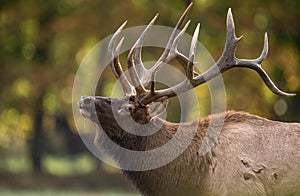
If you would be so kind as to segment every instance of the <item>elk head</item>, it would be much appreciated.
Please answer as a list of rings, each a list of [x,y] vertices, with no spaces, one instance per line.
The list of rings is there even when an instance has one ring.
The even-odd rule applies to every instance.
[[[138,124],[147,124],[164,110],[167,104],[168,99],[198,86],[210,80],[226,70],[236,67],[247,68],[254,70],[259,74],[264,82],[273,93],[284,96],[293,96],[294,94],[285,93],[277,88],[264,70],[262,69],[261,64],[266,57],[268,52],[268,37],[265,33],[263,49],[260,56],[256,59],[240,59],[235,56],[235,51],[238,43],[242,37],[237,38],[235,34],[235,26],[230,8],[227,13],[226,32],[226,40],[225,47],[221,56],[212,67],[200,74],[194,70],[195,60],[195,56],[200,24],[197,25],[192,38],[189,54],[189,56],[184,55],[178,51],[177,47],[183,35],[190,23],[189,20],[178,34],[178,30],[183,22],[192,5],[191,3],[182,15],[170,36],[165,49],[156,63],[149,69],[145,68],[141,59],[141,51],[143,42],[147,33],[159,15],[157,13],[142,33],[130,51],[127,60],[130,83],[119,62],[119,51],[124,38],[121,39],[117,45],[116,42],[120,33],[126,24],[125,21],[114,34],[111,39],[108,46],[108,56],[111,69],[121,85],[124,93],[123,98],[114,98],[86,96],[81,98],[78,104],[83,116],[88,118],[93,121],[99,121],[102,127],[109,127],[109,130],[104,129],[108,134],[113,130],[120,130],[120,126],[119,122],[124,122],[126,127],[132,127],[134,122]],[[161,90],[156,89],[155,77],[160,67],[171,60],[176,59],[181,64],[185,71],[186,78],[177,85]]]

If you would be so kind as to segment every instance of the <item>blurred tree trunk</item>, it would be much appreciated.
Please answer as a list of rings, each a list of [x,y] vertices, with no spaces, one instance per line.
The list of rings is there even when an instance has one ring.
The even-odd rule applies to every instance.
[[[82,141],[81,138],[78,133],[72,131],[70,126],[68,122],[66,114],[60,114],[56,115],[56,131],[58,131],[63,138],[66,151],[67,154],[75,155],[84,152],[88,152],[88,150]]]
[[[41,163],[42,155],[42,151],[43,133],[42,128],[44,111],[43,110],[43,103],[44,91],[42,90],[35,103],[34,114],[34,121],[33,134],[31,150],[31,158],[33,170],[36,173],[41,173],[42,171]]]

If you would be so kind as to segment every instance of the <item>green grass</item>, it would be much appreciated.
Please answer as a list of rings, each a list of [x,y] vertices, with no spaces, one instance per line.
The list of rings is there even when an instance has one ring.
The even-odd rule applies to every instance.
[[[85,174],[89,173],[95,170],[97,166],[97,160],[89,154],[85,153],[86,154],[80,154],[76,156],[66,156],[68,155],[58,156],[48,155],[44,156],[42,161],[42,165],[44,172],[55,175],[59,176],[72,175],[77,174],[75,175]],[[18,174],[23,173],[27,173],[31,171],[31,164],[28,156],[23,155],[19,156],[10,155],[6,156],[1,156],[0,171],[4,171]]]
[[[138,194],[134,193],[121,192],[115,191],[101,191],[97,192],[81,191],[67,191],[47,190],[1,190],[0,188],[0,195],[7,196],[138,196]]]
[[[53,196],[86,196],[99,196],[138,196],[137,192],[123,175],[121,175],[120,171],[106,165],[98,165],[97,160],[87,154],[82,154],[75,156],[44,156],[42,163],[43,173],[35,173],[31,172],[31,166],[27,156],[11,156],[1,157],[0,166],[0,196],[24,196],[40,196]]]

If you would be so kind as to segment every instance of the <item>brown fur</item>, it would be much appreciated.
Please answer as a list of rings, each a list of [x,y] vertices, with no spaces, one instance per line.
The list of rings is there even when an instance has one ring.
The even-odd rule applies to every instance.
[[[194,139],[188,149],[174,161],[163,167],[154,170],[142,172],[137,172],[125,171],[125,173],[145,195],[281,195],[289,192],[289,186],[292,187],[292,194],[299,194],[300,189],[296,182],[300,177],[299,169],[295,174],[299,165],[299,154],[296,149],[297,145],[299,146],[299,135],[300,125],[297,126],[298,131],[286,133],[292,137],[285,142],[295,141],[289,144],[291,149],[270,149],[271,147],[267,145],[259,144],[262,137],[268,136],[272,130],[264,130],[260,128],[262,133],[255,133],[251,130],[247,133],[239,130],[238,126],[239,122],[253,128],[258,126],[273,127],[280,123],[271,121],[245,113],[237,112],[226,112],[224,126],[215,147],[203,157],[198,156],[197,152],[204,136],[210,120],[222,117],[225,114],[214,115],[200,120],[198,129]],[[259,154],[265,152],[271,151],[282,151],[290,155],[280,155],[296,161],[291,163],[271,154],[271,159],[269,159],[267,154]],[[283,177],[291,178],[291,185],[278,181],[278,174]],[[292,173],[286,175],[284,169],[291,169]],[[164,137],[159,136],[151,139],[156,140],[160,140]],[[168,124],[168,127],[176,128],[175,124]],[[278,165],[281,162],[290,166]],[[229,129],[231,127],[236,127],[236,130],[232,131],[233,128]],[[255,142],[249,139],[254,138]],[[269,142],[273,137],[269,137]],[[169,131],[173,132],[173,128]],[[239,137],[246,137],[244,139]],[[290,152],[285,151],[290,150]]]
[[[197,121],[181,124],[168,122],[157,117],[150,118],[145,107],[134,108],[144,115],[132,115],[137,122],[146,122],[145,119],[150,119],[148,123],[152,126],[161,125],[160,130],[153,134],[146,136],[138,136],[124,131],[115,120],[112,111],[118,109],[127,99],[120,99],[97,97],[95,102],[97,114],[97,119],[105,132],[99,140],[99,145],[117,160],[121,167],[128,162],[127,158],[118,153],[119,148],[113,146],[107,142],[106,135],[117,145],[131,150],[146,151],[160,147],[173,138],[179,126],[183,127],[183,131],[175,138],[179,147],[189,133],[195,133],[188,147],[173,161],[159,168],[145,171],[123,171],[143,195],[153,196],[178,195],[282,195],[300,195],[300,123],[285,123],[268,120],[248,113],[231,111],[224,113],[211,115],[205,118],[201,118]],[[199,151],[208,140],[213,145],[205,151]],[[149,164],[144,160],[136,159],[137,164]],[[196,125],[196,130],[190,128]],[[148,130],[136,130],[142,132]],[[169,152],[164,153],[172,153],[172,148]],[[160,159],[164,159],[163,155]]]

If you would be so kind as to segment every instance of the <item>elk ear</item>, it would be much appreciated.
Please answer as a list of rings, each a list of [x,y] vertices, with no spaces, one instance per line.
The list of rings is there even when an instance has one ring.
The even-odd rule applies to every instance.
[[[153,117],[157,116],[164,112],[166,109],[168,104],[168,100],[167,97],[163,97],[159,99],[154,102],[152,102],[149,106],[148,111],[150,116]]]

